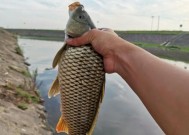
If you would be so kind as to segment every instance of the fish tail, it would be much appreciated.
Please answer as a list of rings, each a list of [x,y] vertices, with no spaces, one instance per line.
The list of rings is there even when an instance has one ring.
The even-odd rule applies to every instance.
[[[63,116],[61,116],[56,127],[56,131],[57,133],[64,132],[68,134],[70,134],[68,132],[68,128],[67,124],[63,118]]]

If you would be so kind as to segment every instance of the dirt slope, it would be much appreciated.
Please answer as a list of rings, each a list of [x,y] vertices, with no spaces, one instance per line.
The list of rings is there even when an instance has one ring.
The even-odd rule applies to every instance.
[[[34,85],[27,67],[25,64],[24,57],[22,56],[22,52],[19,48],[17,44],[17,40],[16,36],[0,28],[0,132],[1,135],[49,135],[52,133],[48,129],[46,125],[45,114],[43,105],[39,105],[40,99],[37,93],[33,88],[33,84]]]

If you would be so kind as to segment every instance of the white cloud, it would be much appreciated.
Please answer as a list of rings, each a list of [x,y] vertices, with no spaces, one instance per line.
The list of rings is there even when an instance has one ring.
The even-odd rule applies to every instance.
[[[151,16],[154,16],[153,30],[157,30],[157,19],[160,15],[160,29],[167,30],[178,30],[181,23],[183,24],[183,30],[189,30],[189,10],[187,6],[189,5],[189,1],[187,0],[134,0],[130,1],[120,0],[115,1],[111,0],[79,0],[85,7],[94,21],[98,27],[109,27],[113,29],[132,30],[150,30],[152,20]],[[64,29],[66,22],[68,18],[68,5],[73,2],[77,0],[43,0],[8,0],[0,0],[0,26],[9,27],[35,28],[54,29]]]

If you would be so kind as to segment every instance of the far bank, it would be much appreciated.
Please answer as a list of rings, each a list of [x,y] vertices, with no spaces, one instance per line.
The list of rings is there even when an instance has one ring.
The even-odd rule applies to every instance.
[[[189,32],[185,31],[115,31],[118,35],[124,39],[133,43],[143,48],[153,54],[159,57],[174,60],[183,61],[189,63]],[[63,30],[50,30],[30,29],[7,29],[8,31],[18,35],[22,37],[23,38],[27,38],[45,40],[60,41],[64,41],[64,38],[65,34]]]

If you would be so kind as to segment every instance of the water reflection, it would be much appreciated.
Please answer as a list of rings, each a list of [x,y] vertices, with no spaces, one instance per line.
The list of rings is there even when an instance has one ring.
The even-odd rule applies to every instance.
[[[106,77],[106,90],[104,100],[100,112],[96,127],[93,135],[127,135],[125,134],[132,135],[162,135],[164,134],[152,118],[136,95],[119,75],[115,74],[107,74]],[[63,43],[62,42],[46,41],[26,39],[19,39],[19,43],[21,47],[22,47],[24,51],[25,57],[29,57],[28,62],[32,64],[29,70],[33,70],[38,67],[39,73],[37,80],[39,82],[43,82],[40,88],[40,93],[42,97],[45,101],[45,105],[48,115],[48,121],[50,125],[54,128],[60,116],[59,101],[60,101],[59,96],[48,100],[47,93],[49,88],[57,73],[57,70],[50,70],[46,71],[45,68],[50,68],[51,66],[52,60],[54,56]]]
[[[20,45],[24,52],[25,57],[28,58],[29,58],[29,63],[31,63],[30,70],[35,70],[37,68],[39,72],[40,73],[44,72],[45,68],[50,68],[52,67],[51,64],[54,57],[54,56],[59,48],[63,45],[63,42],[57,42],[41,40],[25,39],[19,39],[18,41]]]

